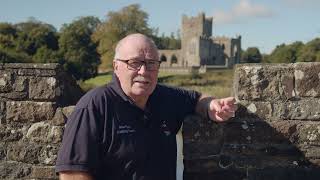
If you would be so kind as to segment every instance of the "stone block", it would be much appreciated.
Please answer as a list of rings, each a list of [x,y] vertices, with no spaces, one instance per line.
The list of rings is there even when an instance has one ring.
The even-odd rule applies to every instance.
[[[246,170],[233,169],[231,170],[220,170],[219,168],[219,170],[212,172],[202,172],[204,171],[196,172],[187,172],[185,171],[183,180],[222,180],[246,180],[247,174]]]
[[[10,92],[8,93],[0,93],[0,97],[3,98],[11,100],[26,100],[28,97],[28,93],[26,92]]]
[[[61,67],[58,63],[6,63],[5,65],[4,63],[4,68],[9,69],[38,69],[51,70],[55,70]]]
[[[30,176],[30,178],[37,179],[58,179],[58,177],[55,172],[55,167],[53,166],[33,166],[32,169]]]
[[[295,66],[294,76],[295,78],[295,84],[297,95],[300,97],[320,97],[320,63],[296,63]]]
[[[303,158],[304,156],[300,149],[298,148],[293,144],[274,144],[264,143],[262,142],[258,144],[224,144],[223,148],[221,149],[221,153],[225,155],[232,156],[272,156],[276,157],[279,156],[285,157],[283,156],[292,157],[299,157]]]
[[[58,146],[48,145],[47,146],[43,146],[40,152],[39,157],[39,159],[38,157],[40,163],[42,164],[49,165],[55,165],[55,161],[56,161],[59,148]]]
[[[6,102],[5,101],[1,101],[0,99],[0,126],[4,124],[5,124],[5,120],[6,108]]]
[[[63,114],[68,118],[72,113],[74,110],[75,106],[66,106],[68,107],[64,107],[62,110]]]
[[[22,139],[23,135],[23,130],[19,127],[15,126],[11,126],[8,125],[4,126],[0,126],[0,142],[10,142],[17,141],[21,139]]]
[[[8,71],[4,70],[1,70],[0,73],[0,93],[7,92],[13,91],[11,90],[14,88],[12,88],[14,77],[12,73]]]
[[[53,125],[57,126],[61,126],[65,125],[65,124],[67,120],[67,118],[65,114],[63,113],[63,109],[61,108],[57,108],[54,116],[51,122],[52,122]]]
[[[254,101],[260,101],[262,100],[272,102],[279,101],[279,100],[283,101],[291,98],[295,95],[293,89],[294,86],[293,71],[292,65],[283,65],[285,64],[277,65],[252,65],[247,64],[243,65],[239,65],[235,71],[234,90],[236,98],[241,101],[243,100]]]
[[[280,121],[270,122],[248,122],[245,121],[241,122],[231,122],[226,125],[224,131],[224,144],[258,144],[262,143],[269,144],[291,144],[295,139],[296,132],[296,128],[299,122]]]
[[[32,77],[34,78],[30,78],[29,87],[29,98],[35,100],[47,100],[51,101],[56,99],[57,95],[59,92],[60,91],[58,85],[56,78],[52,77]]]
[[[306,123],[302,123],[298,126],[297,127],[297,135],[298,139],[297,140],[299,144],[312,145],[320,145],[320,122],[304,122]]]
[[[50,120],[54,116],[55,110],[55,103],[49,102],[42,102],[22,101],[17,101],[19,102],[13,101],[8,101],[6,104],[6,119],[7,121],[26,122],[37,122],[46,120]]]
[[[7,180],[16,179],[25,179],[30,175],[31,171],[31,166],[27,164],[14,162],[0,162],[0,179],[9,179]]]
[[[304,155],[308,160],[316,159],[320,159],[320,148],[319,146],[307,145],[300,145],[300,147],[299,148]]]
[[[39,163],[39,159],[38,158],[40,154],[40,152],[42,148],[41,146],[36,144],[24,143],[21,142],[16,144],[11,144],[8,146],[7,159],[7,160],[12,161],[22,162],[26,163],[37,164]]]
[[[246,101],[241,101],[239,105],[238,104],[238,109],[236,112],[235,120],[238,121],[238,120],[249,119],[248,121],[263,121],[267,119],[271,119],[273,115],[273,104],[270,103],[270,102]]]
[[[16,78],[13,85],[13,90],[17,92],[26,92],[28,87],[28,79],[27,77],[19,76],[17,77]]]
[[[28,139],[32,142],[41,143],[58,143],[62,141],[63,131],[63,127],[61,126],[51,126],[49,123],[45,122],[37,122],[39,123],[34,123],[28,130],[26,137]]]
[[[7,152],[6,153],[7,145],[1,141],[0,144],[0,163],[2,159],[3,160],[4,160],[6,156]]]
[[[304,99],[297,101],[288,101],[285,103],[276,103],[273,105],[275,110],[273,114],[274,118],[289,120],[320,120],[320,99],[317,99],[314,98],[310,99]]]
[[[269,168],[259,169],[249,169],[248,172],[248,180],[290,180],[311,180],[320,179],[320,172],[319,168],[315,168],[297,167],[267,167]]]

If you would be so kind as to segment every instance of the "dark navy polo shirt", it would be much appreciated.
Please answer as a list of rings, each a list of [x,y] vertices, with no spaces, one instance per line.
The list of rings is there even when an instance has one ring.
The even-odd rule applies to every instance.
[[[153,92],[148,99],[145,110],[140,109],[129,97],[125,95],[120,86],[117,78],[114,76],[112,82],[104,86],[90,91],[80,99],[76,106],[74,111],[70,116],[67,122],[63,138],[62,146],[59,151],[56,166],[56,172],[67,171],[85,171],[90,173],[97,179],[120,180],[176,180],[176,175],[177,145],[176,138],[176,134],[181,126],[185,116],[194,112],[200,93],[166,86],[158,84]]]

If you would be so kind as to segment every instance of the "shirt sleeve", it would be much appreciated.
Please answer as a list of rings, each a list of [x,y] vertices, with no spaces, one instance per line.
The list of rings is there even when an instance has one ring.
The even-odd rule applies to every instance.
[[[171,121],[174,132],[177,133],[182,124],[182,123],[186,116],[195,113],[195,111],[196,105],[201,95],[199,92],[191,90],[187,90],[179,88],[174,88],[174,90],[171,94],[170,98],[168,98],[169,102],[168,105],[170,108],[172,113],[169,114],[174,115],[175,120],[177,121]]]
[[[91,108],[78,108],[72,113],[67,122],[63,138],[62,144],[58,153],[56,165],[56,172],[67,171],[83,171],[88,172],[93,175],[99,163],[99,148],[99,129],[97,113]]]

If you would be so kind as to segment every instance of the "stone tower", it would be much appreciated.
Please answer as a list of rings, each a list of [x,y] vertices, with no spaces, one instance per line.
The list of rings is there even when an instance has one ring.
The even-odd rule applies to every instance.
[[[198,16],[194,17],[188,17],[184,15],[182,18],[182,28],[181,40],[182,58],[181,65],[184,66],[199,66],[200,64],[200,37],[210,37],[212,34],[212,17],[208,18],[205,18],[205,14],[201,12]]]
[[[181,45],[181,49],[177,50],[161,50],[159,54],[162,62],[161,67],[187,67],[224,68],[232,68],[234,64],[240,63],[241,41],[241,36],[238,36],[235,38],[212,36],[212,29],[213,17],[205,17],[205,13],[201,13],[195,17],[188,17],[184,14],[182,18]]]

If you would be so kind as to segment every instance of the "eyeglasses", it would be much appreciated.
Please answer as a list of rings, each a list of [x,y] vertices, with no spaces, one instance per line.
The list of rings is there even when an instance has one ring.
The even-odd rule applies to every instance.
[[[142,65],[145,65],[146,69],[146,70],[151,71],[155,71],[159,69],[161,61],[153,60],[144,61],[129,59],[131,60],[126,60],[116,59],[117,61],[121,61],[127,64],[127,68],[130,70],[139,71],[141,69]]]

